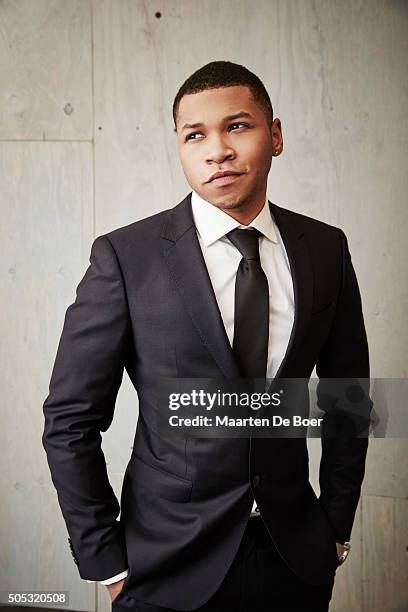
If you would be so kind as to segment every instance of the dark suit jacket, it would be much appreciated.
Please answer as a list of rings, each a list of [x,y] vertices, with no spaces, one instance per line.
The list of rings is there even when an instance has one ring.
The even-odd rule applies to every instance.
[[[44,404],[45,426],[42,440],[69,535],[71,549],[82,579],[103,580],[130,566],[123,590],[138,600],[182,610],[192,610],[206,602],[219,586],[236,554],[255,496],[262,518],[283,560],[300,577],[313,585],[329,581],[338,564],[335,540],[349,540],[360,492],[368,442],[367,438],[323,439],[320,472],[321,493],[318,500],[309,482],[306,439],[214,438],[165,439],[154,429],[159,377],[240,377],[240,373],[222,321],[195,230],[189,193],[177,206],[97,237],[93,243],[88,268],[77,288],[76,300],[67,310],[47,397]],[[318,377],[369,377],[369,358],[359,290],[343,230],[269,203],[289,256],[295,296],[295,321],[288,348],[276,378],[309,378],[316,364]],[[139,397],[139,415],[133,449],[124,477],[119,522],[119,504],[107,479],[106,463],[101,448],[101,432],[109,428],[125,367]]]

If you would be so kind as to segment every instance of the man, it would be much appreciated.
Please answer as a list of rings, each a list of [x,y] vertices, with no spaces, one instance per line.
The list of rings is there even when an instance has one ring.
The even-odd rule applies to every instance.
[[[336,569],[345,557],[364,474],[368,438],[322,438],[319,500],[309,483],[307,446],[304,438],[178,438],[162,436],[157,430],[158,390],[163,378],[309,378],[315,365],[319,377],[369,377],[369,359],[360,295],[345,236],[340,229],[280,207],[266,200],[267,180],[273,158],[283,153],[281,121],[274,117],[269,97],[260,79],[243,66],[218,60],[200,68],[182,85],[174,101],[173,112],[181,165],[192,190],[178,205],[96,238],[91,248],[90,265],[78,286],[76,300],[68,309],[45,404],[43,442],[69,536],[70,548],[82,578],[107,584],[114,608],[151,611],[194,610],[207,611],[328,610]],[[110,426],[124,367],[139,395],[139,416],[132,454],[125,473],[120,508],[108,481],[100,434]]]

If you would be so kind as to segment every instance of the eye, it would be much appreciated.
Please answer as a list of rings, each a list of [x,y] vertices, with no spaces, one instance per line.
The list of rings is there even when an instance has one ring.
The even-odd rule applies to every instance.
[[[188,134],[185,139],[185,141],[187,141],[191,139],[190,137],[195,135],[199,133],[200,132],[196,132],[194,133]],[[194,138],[193,140],[195,140]]]
[[[242,125],[246,127],[248,127],[247,124],[243,123],[233,123],[235,124],[231,124],[231,126],[238,125]]]
[[[185,141],[193,140],[197,140],[195,138],[191,140],[191,136],[194,136],[198,134],[203,134],[200,132],[193,132],[195,133],[191,133],[186,136]],[[228,126],[229,128],[235,126],[241,126],[248,127],[248,125],[244,123],[233,123]],[[234,131],[236,131],[235,129]]]

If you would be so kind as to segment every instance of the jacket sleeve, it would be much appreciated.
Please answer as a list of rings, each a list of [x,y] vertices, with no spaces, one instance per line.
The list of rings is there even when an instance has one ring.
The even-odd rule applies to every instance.
[[[128,569],[114,576],[102,581],[102,580],[98,581],[100,584],[107,585],[113,584],[125,578],[126,578],[129,572],[129,567]],[[87,580],[88,583],[92,583],[97,582],[92,580]]]
[[[75,301],[67,309],[49,387],[49,393],[43,405],[45,423],[42,441],[61,510],[68,530],[70,547],[81,578],[100,581],[128,569],[125,543],[120,523],[116,519],[121,509],[108,479],[105,459],[101,446],[101,432],[106,431],[112,422],[116,398],[122,379],[130,328],[129,315],[123,280],[115,252],[107,236],[99,236],[92,244],[89,265],[77,288]]]
[[[341,246],[342,276],[341,286],[331,329],[319,356],[316,366],[316,372],[319,379],[317,390],[318,407],[325,411],[321,437],[322,451],[319,476],[320,488],[319,501],[332,527],[334,533],[339,541],[349,541],[365,471],[365,463],[368,446],[368,428],[372,403],[369,397],[369,354],[359,289],[348,246],[347,239],[343,231],[339,229]]]

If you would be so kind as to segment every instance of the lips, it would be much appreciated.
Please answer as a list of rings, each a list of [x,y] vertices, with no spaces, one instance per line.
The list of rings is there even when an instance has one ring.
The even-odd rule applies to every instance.
[[[240,176],[242,173],[237,172],[233,171],[226,171],[224,172],[219,172],[215,174],[211,177],[209,182],[212,182],[217,179],[223,178],[229,176]]]
[[[240,173],[241,174],[235,173],[229,173],[216,178],[214,178],[210,181],[211,185],[215,186],[216,187],[223,187],[231,184],[239,180],[239,178],[243,175]]]

